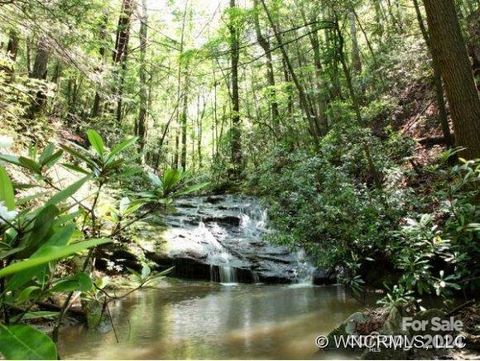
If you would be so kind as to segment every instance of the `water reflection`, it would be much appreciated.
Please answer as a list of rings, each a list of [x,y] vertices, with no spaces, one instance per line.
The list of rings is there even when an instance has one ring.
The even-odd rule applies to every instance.
[[[103,359],[187,359],[191,358],[226,359],[260,358],[265,359],[298,359],[325,358],[326,354],[317,352],[314,343],[315,335],[328,333],[350,314],[362,306],[349,297],[341,287],[298,287],[240,284],[233,287],[227,287],[213,283],[174,281],[166,281],[162,288],[141,291],[124,300],[112,305],[111,309],[120,343],[116,343],[114,332],[89,331],[79,327],[63,329],[59,347],[62,357],[80,359],[92,358]]]

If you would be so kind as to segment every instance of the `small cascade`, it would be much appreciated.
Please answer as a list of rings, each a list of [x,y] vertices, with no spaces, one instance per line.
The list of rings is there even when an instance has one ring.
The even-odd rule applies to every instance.
[[[219,273],[220,283],[229,284],[237,283],[237,279],[236,269],[232,267],[228,266],[219,266]]]
[[[296,271],[296,278],[297,284],[302,285],[313,285],[313,276],[316,268],[312,265],[308,259],[304,250],[300,249],[296,254],[296,257],[298,264]]]

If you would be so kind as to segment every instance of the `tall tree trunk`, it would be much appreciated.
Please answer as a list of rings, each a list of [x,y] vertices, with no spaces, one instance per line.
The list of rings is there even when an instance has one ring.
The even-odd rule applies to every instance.
[[[356,75],[360,74],[362,70],[362,63],[360,54],[360,50],[358,42],[357,32],[356,17],[354,11],[349,11],[350,32],[352,47],[351,57],[352,59],[352,69]]]
[[[31,72],[30,77],[36,79],[45,80],[47,76],[47,69],[50,53],[48,45],[48,41],[46,36],[42,36],[38,39],[37,46],[37,50],[34,63],[33,68]],[[40,88],[35,95],[35,99],[33,103],[30,108],[29,115],[32,118],[43,110],[44,106],[46,102],[46,94]]]
[[[318,119],[320,128],[322,135],[326,133],[328,129],[328,122],[326,113],[328,105],[328,97],[326,96],[328,87],[323,80],[323,67],[321,57],[320,42],[316,25],[316,24],[310,25],[310,31],[309,38],[313,51],[314,63],[315,67],[316,95],[315,101],[317,110],[316,112]],[[302,15],[304,24],[308,28],[308,22],[304,11],[302,8]],[[310,23],[314,23],[314,21],[310,21]],[[317,20],[315,18],[311,20]]]
[[[173,166],[177,169],[179,165],[185,170],[186,166],[187,149],[186,138],[187,126],[188,96],[187,92],[188,80],[187,76],[188,70],[183,63],[183,56],[185,41],[185,32],[187,20],[187,16],[189,1],[185,0],[180,38],[180,45],[178,57],[177,88],[177,92],[178,102],[182,101],[182,108],[179,103],[176,114],[176,123],[180,126],[180,130],[177,130],[175,137],[175,155],[174,159],[175,165]],[[184,70],[185,72],[184,84],[182,84],[182,77]],[[180,149],[180,136],[182,141],[182,149]]]
[[[148,91],[146,63],[147,40],[148,32],[148,17],[147,0],[142,0],[142,12],[140,32],[140,62],[139,75],[140,89],[139,94],[140,106],[137,125],[137,135],[139,138],[140,151],[143,152],[145,144],[146,127],[148,106]]]
[[[444,96],[444,90],[442,81],[440,68],[437,57],[432,57],[433,79],[436,97],[437,105],[439,109],[439,113],[438,116],[439,120],[445,140],[445,142],[449,147],[453,146],[453,138],[451,134],[448,120],[448,116]],[[423,36],[431,55],[433,54],[433,50],[428,32],[423,20],[418,0],[413,0],[418,22]]]
[[[271,107],[271,112],[272,124],[277,127],[279,120],[279,112],[278,105],[275,88],[275,79],[273,66],[273,62],[271,50],[270,43],[263,35],[261,31],[260,23],[259,18],[259,13],[258,0],[254,0],[254,14],[255,28],[257,41],[264,51],[266,57],[267,77],[267,83],[271,90],[271,97],[269,100]]]
[[[107,38],[107,30],[106,30],[108,23],[108,17],[107,13],[104,13],[100,27],[99,35],[102,42],[102,44],[99,49],[99,53],[101,60],[102,66],[105,58],[106,52],[105,42]],[[99,86],[97,84],[97,89],[95,93],[94,99],[94,103],[91,112],[91,117],[96,117],[100,115],[101,111],[101,105],[102,101],[101,96],[98,89]],[[102,71],[99,68],[98,71]]]
[[[187,161],[187,132],[188,110],[189,100],[188,93],[188,84],[189,80],[188,74],[188,70],[186,70],[184,85],[183,104],[182,111],[180,119],[181,127],[181,143],[182,147],[181,154],[181,168],[186,171]]]
[[[130,36],[131,19],[133,13],[135,0],[123,0],[122,5],[122,9],[119,18],[117,29],[115,48],[112,55],[113,64],[121,67],[115,72],[117,77],[117,85],[116,94],[117,98],[116,117],[117,123],[121,125],[122,115],[123,96],[125,76],[127,67],[126,62],[127,62],[128,48]]]
[[[9,38],[7,46],[7,55],[13,62],[15,61],[17,56],[18,50],[19,41],[17,32],[13,30],[11,30],[9,34]]]
[[[466,149],[459,154],[466,159],[480,158],[480,99],[476,87],[465,43],[457,16],[454,0],[424,0],[430,34],[433,56],[437,61],[445,84],[445,88],[450,107],[455,133],[456,145]]]
[[[239,75],[238,70],[240,53],[239,44],[239,33],[235,19],[231,18],[229,21],[230,43],[231,49],[231,85],[232,107],[232,113],[231,120],[232,118],[231,139],[231,160],[234,166],[236,176],[238,176],[242,168],[242,161],[243,155],[242,155],[241,132],[240,106],[239,87]],[[231,17],[235,16],[233,11],[236,7],[235,0],[230,0],[230,9],[232,10]]]

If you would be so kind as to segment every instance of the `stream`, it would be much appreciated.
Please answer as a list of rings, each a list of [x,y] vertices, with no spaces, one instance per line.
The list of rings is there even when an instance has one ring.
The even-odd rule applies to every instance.
[[[339,285],[315,286],[317,272],[302,252],[292,252],[284,247],[267,243],[262,237],[267,231],[267,213],[255,198],[238,196],[188,198],[177,202],[175,212],[166,217],[164,228],[151,223],[139,226],[145,244],[159,265],[177,267],[174,276],[162,280],[158,288],[144,289],[111,304],[110,309],[115,330],[108,324],[97,330],[90,330],[82,326],[63,327],[59,342],[59,351],[62,358],[75,359],[302,359],[351,358],[349,355],[318,351],[314,343],[316,336],[327,334],[354,312],[363,307]]]

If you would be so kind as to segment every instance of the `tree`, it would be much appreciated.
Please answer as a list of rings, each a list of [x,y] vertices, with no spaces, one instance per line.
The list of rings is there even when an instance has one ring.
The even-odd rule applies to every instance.
[[[467,159],[480,158],[480,99],[476,88],[471,66],[459,22],[454,1],[450,0],[424,0],[430,34],[433,56],[438,63],[445,86],[446,92],[450,107],[455,133],[456,146],[466,148],[460,154]]]
[[[453,146],[454,141],[451,134],[448,119],[448,115],[445,101],[444,96],[444,89],[441,74],[440,68],[437,57],[433,57],[432,65],[433,71],[433,78],[436,97],[437,105],[439,109],[439,124],[441,125],[443,134],[445,139],[445,143],[450,147]],[[419,5],[418,0],[413,0],[418,22],[423,36],[429,50],[431,54],[433,54],[433,50],[428,32],[425,26],[424,22]]]
[[[134,0],[123,0],[122,5],[122,9],[119,18],[117,29],[115,47],[112,56],[114,65],[120,67],[115,75],[118,77],[117,82],[117,87],[115,92],[117,97],[116,119],[118,124],[121,124],[122,116],[123,95],[125,76],[127,64],[128,47],[130,38],[131,19],[134,8]]]
[[[49,60],[50,55],[50,51],[47,36],[43,35],[38,38],[37,44],[37,49],[34,63],[33,68],[30,74],[30,78],[41,80],[45,80],[47,77],[47,68]],[[29,117],[33,119],[36,114],[40,113],[43,109],[46,102],[47,97],[42,87],[40,87],[37,91],[33,102],[30,108]]]
[[[301,107],[303,110],[308,122],[310,132],[313,138],[317,140],[321,133],[321,131],[318,120],[315,116],[304,87],[297,75],[294,69],[294,67],[286,50],[282,35],[277,26],[270,11],[269,10],[264,0],[260,0],[275,37],[279,45],[285,65],[298,92]]]
[[[231,160],[235,168],[236,174],[242,169],[242,155],[241,132],[240,106],[239,83],[239,77],[238,73],[240,52],[239,45],[239,37],[238,24],[236,23],[237,17],[235,12],[237,8],[234,0],[230,0],[230,17],[229,22],[231,61],[231,86],[232,108],[231,148]]]
[[[273,65],[273,61],[270,43],[267,38],[266,39],[262,33],[260,25],[259,14],[260,10],[258,4],[258,0],[254,0],[254,17],[256,37],[258,43],[262,48],[265,54],[266,59],[267,75],[267,83],[271,90],[271,116],[273,125],[278,125],[279,117],[279,112],[278,105],[275,88],[276,85],[275,81],[275,77]]]
[[[147,42],[148,30],[148,15],[147,2],[146,0],[142,0],[142,12],[140,32],[140,61],[139,78],[140,86],[139,97],[140,99],[138,120],[136,130],[139,140],[140,151],[143,151],[145,144],[146,127],[148,102],[148,91],[146,61]]]
[[[16,31],[12,30],[11,29],[9,36],[9,40],[7,46],[7,54],[9,58],[13,61],[15,61],[17,56],[19,43],[18,35]]]

